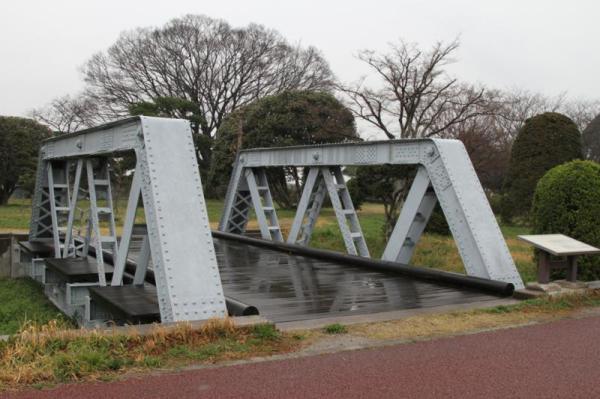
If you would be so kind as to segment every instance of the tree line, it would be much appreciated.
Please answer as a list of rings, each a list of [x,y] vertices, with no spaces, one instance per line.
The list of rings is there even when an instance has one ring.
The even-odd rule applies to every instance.
[[[268,110],[277,109],[289,116],[267,126],[273,130],[265,136],[274,144],[323,142],[358,138],[355,125],[341,125],[338,132],[331,128],[331,120],[321,120],[328,128],[298,122],[298,109],[305,106],[314,123],[319,107],[331,107],[327,114],[340,118],[342,107],[372,133],[390,139],[435,137],[460,139],[465,144],[484,187],[491,192],[501,192],[507,174],[512,144],[527,119],[544,112],[559,112],[569,116],[584,133],[584,152],[589,159],[600,159],[600,122],[589,124],[600,111],[600,101],[569,100],[565,94],[551,97],[522,90],[499,90],[462,81],[451,75],[446,67],[453,62],[460,43],[456,40],[436,43],[428,49],[406,41],[398,41],[382,52],[360,51],[357,57],[367,65],[370,73],[353,82],[342,82],[336,78],[323,54],[318,49],[290,43],[278,32],[256,24],[234,28],[225,21],[204,16],[189,15],[171,21],[160,27],[138,29],[123,33],[113,45],[91,57],[82,68],[85,86],[81,94],[60,96],[44,107],[32,111],[32,117],[58,133],[66,133],[132,114],[141,114],[185,118],[190,120],[199,154],[204,181],[211,179],[217,169],[226,174],[228,169],[212,161],[228,162],[237,148],[268,143],[251,137],[259,137],[257,116],[272,117]],[[384,203],[389,228],[396,219],[413,173],[409,168],[389,168],[369,172],[351,171],[358,181],[376,171],[386,187],[371,187],[371,195]],[[318,131],[318,142],[308,133],[287,131],[288,141],[279,138],[276,129],[288,129],[292,122],[306,129]],[[297,171],[289,170],[280,180],[284,186],[301,184]],[[289,193],[277,196],[286,206],[294,203]],[[296,93],[318,93],[327,97],[306,99]],[[231,140],[242,136],[248,138],[247,142]],[[267,101],[268,106],[257,105],[261,101]],[[223,158],[224,147],[230,154]]]

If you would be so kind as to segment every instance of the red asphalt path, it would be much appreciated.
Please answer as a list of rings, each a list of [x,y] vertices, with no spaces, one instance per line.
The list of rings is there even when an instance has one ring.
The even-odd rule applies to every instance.
[[[600,398],[600,316],[581,319],[557,321],[553,323],[430,341],[285,360],[271,361],[150,376],[111,383],[78,384],[61,386],[54,390],[13,393],[4,397],[25,398],[212,398],[474,398]]]

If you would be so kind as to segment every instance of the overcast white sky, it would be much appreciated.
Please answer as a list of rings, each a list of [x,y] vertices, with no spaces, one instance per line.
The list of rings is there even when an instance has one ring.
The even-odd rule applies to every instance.
[[[573,98],[600,98],[600,0],[545,1],[541,0],[434,0],[424,1],[392,0],[343,0],[339,1],[313,0],[166,0],[2,0],[0,7],[0,115],[25,115],[30,109],[43,105],[56,96],[78,92],[83,86],[79,68],[93,53],[105,49],[116,40],[120,32],[142,26],[156,26],[188,13],[203,14],[224,19],[235,26],[256,22],[278,30],[291,41],[314,46],[321,49],[339,78],[349,81],[359,78],[366,70],[354,56],[359,49],[384,50],[388,42],[401,38],[427,46],[439,40],[450,40],[460,34],[462,44],[452,71],[462,79],[499,88],[521,88],[553,95],[566,91]]]

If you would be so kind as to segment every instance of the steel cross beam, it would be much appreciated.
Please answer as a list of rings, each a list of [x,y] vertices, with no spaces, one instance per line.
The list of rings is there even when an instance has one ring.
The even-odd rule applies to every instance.
[[[271,148],[252,149],[240,151],[234,167],[219,228],[220,230],[241,233],[247,220],[236,225],[242,227],[237,230],[231,228],[233,215],[247,214],[247,206],[235,201],[240,195],[238,183],[246,168],[280,167],[290,166],[314,168],[318,167],[378,165],[386,164],[421,165],[422,169],[416,182],[419,187],[412,187],[407,209],[402,211],[392,239],[388,242],[383,259],[408,262],[412,253],[410,246],[416,243],[422,232],[437,198],[445,215],[465,266],[467,274],[475,276],[513,283],[516,288],[523,288],[523,283],[487,199],[463,144],[456,140],[432,139],[396,140]],[[297,240],[299,226],[295,226],[292,239]],[[304,198],[301,211],[305,212],[308,198]],[[305,217],[297,215],[296,220]]]
[[[51,223],[48,201],[46,164],[58,160],[74,160],[132,152],[136,154],[137,162],[136,174],[140,179],[140,186],[148,232],[148,241],[156,281],[161,318],[162,322],[197,320],[226,316],[225,300],[220,278],[189,122],[184,120],[146,117],[134,117],[71,134],[59,136],[45,141],[41,146],[31,224],[30,241],[52,238],[52,232],[48,233],[48,227]],[[136,192],[135,187],[129,202],[134,203]],[[123,258],[123,251],[116,254],[120,263]],[[125,218],[130,221],[133,204]]]

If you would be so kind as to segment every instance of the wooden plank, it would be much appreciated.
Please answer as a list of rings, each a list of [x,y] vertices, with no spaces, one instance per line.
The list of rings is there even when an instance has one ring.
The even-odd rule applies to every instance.
[[[474,291],[411,278],[394,273],[388,273],[295,255],[220,239],[215,239],[216,254],[225,295],[257,307],[263,317],[276,322],[372,313],[406,309],[427,308],[446,305],[497,300],[496,296]],[[143,319],[148,320],[155,316],[149,305],[157,310],[156,306],[148,302],[151,298],[150,291],[136,294],[134,286],[98,287],[91,290],[104,305],[111,308],[118,317],[129,318],[129,322],[136,323]],[[135,258],[135,251],[131,251],[130,256]],[[134,289],[128,292],[117,289]]]
[[[52,245],[45,243],[41,242],[29,241],[20,241],[19,246],[24,250],[33,255],[37,257],[43,257],[41,258],[52,256],[54,252]]]
[[[87,258],[47,258],[45,261],[46,267],[61,275],[68,282],[98,282],[98,277],[97,265],[95,260],[91,261]],[[113,267],[107,264],[104,264],[107,277],[112,276]]]
[[[160,321],[160,315],[156,287],[149,285],[138,286],[132,285],[116,286],[92,287],[89,290],[91,299],[100,303],[115,315],[115,321],[126,321],[134,323]]]
[[[285,253],[220,239],[215,239],[217,258],[225,294],[257,307],[261,315],[276,322],[356,314],[362,314],[403,309],[425,308],[453,304],[492,300],[496,301],[497,297],[483,293],[414,279],[394,273],[387,273]]]

